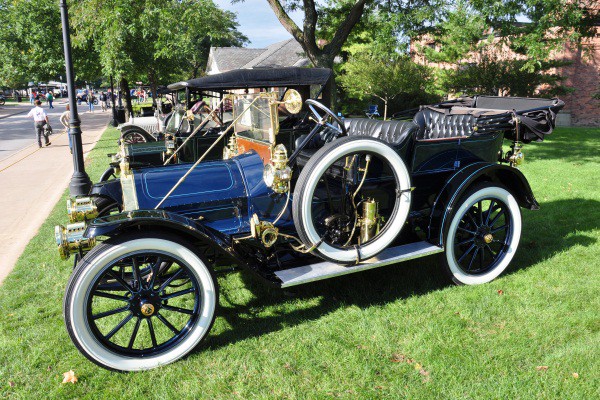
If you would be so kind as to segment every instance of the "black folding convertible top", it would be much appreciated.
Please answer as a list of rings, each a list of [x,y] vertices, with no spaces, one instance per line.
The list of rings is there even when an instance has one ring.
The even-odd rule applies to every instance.
[[[257,88],[280,87],[314,85],[325,85],[331,76],[332,72],[331,69],[323,68],[314,68],[286,67],[284,68],[244,69],[235,70],[213,75],[208,75],[203,77],[181,82],[175,83],[168,86],[170,90],[192,89],[215,90]]]

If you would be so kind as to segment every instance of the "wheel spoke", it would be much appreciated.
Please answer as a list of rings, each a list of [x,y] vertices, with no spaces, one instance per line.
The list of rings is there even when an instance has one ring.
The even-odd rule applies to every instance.
[[[103,337],[107,340],[108,340],[113,336],[124,326],[133,318],[133,313],[132,315],[131,313],[127,316],[105,336]]]
[[[496,223],[500,216],[502,216],[505,212],[504,208],[503,210],[502,208],[500,211],[493,219],[489,224],[490,227],[493,227],[495,223]]]
[[[492,229],[490,233],[493,234],[501,230],[503,230],[507,228],[508,226],[508,224],[506,224],[504,225],[494,229]]]
[[[138,318],[137,320],[134,328],[128,345],[128,349],[132,349],[138,332],[141,322],[141,318]]]
[[[459,265],[461,262],[466,256],[468,254],[477,246],[473,243],[465,253],[458,259],[458,260]]]
[[[183,268],[182,270],[181,268],[176,272],[163,283],[160,287],[158,291],[158,292],[162,292],[175,278],[183,272]]]
[[[153,325],[151,318],[149,318],[147,319],[148,323],[148,327],[152,343],[153,347],[157,347],[157,342]]]
[[[176,335],[180,333],[165,317],[158,313],[157,312],[156,316],[163,324],[169,328],[172,332],[176,334]]]
[[[471,215],[471,211],[473,210],[470,210],[466,212],[466,214],[470,219],[474,225],[475,227],[479,227],[479,226],[476,221],[474,217]]]
[[[495,258],[497,254],[497,253],[493,251],[489,245],[490,244],[485,244],[485,246],[489,251],[492,255],[493,257],[491,258]]]
[[[96,320],[99,319],[116,314],[129,310],[129,306],[124,306],[126,307],[122,307],[115,309],[99,313],[92,316],[92,319]]]
[[[469,230],[462,227],[458,227],[457,229],[468,233],[472,235],[476,235],[476,232],[474,231]]]
[[[181,296],[186,294],[195,292],[195,287],[193,287],[187,289],[172,293],[161,297],[164,300],[166,300]]]
[[[168,304],[163,304],[162,303],[161,308],[172,311],[186,314],[191,315],[195,314],[194,313],[193,310],[185,309],[173,306],[167,305]]]
[[[456,244],[456,246],[461,246],[465,244],[473,242],[476,239],[472,238],[468,238],[470,239],[464,240],[461,242]]]
[[[148,286],[149,288],[153,288],[155,283],[156,275],[158,274],[160,266],[162,262],[162,258],[159,256],[158,258],[157,256],[157,261],[152,265],[151,270],[151,278]]]
[[[109,270],[107,273],[113,278],[122,286],[126,289],[131,293],[133,294],[134,292],[133,288],[126,282],[120,277],[113,272],[115,271]]]
[[[478,213],[479,218],[480,226],[483,225],[483,216],[482,205],[482,201],[478,201],[477,205]]]
[[[134,281],[137,281],[138,289],[139,290],[143,289],[144,287],[141,277],[141,272],[140,270],[138,261],[136,257],[132,257],[132,265]]]
[[[473,255],[469,264],[466,272],[469,272],[471,269],[473,263],[476,257],[478,252],[479,252],[479,248],[477,248],[473,254]]]
[[[493,212],[495,204],[495,200],[491,200],[491,202],[486,216],[485,225],[488,225],[490,218],[492,212]]]
[[[481,251],[479,253],[479,262],[480,270],[482,270],[484,265],[484,251],[482,248]]]
[[[97,296],[111,299],[123,301],[128,301],[129,299],[128,297],[114,294],[101,291],[95,291],[93,294],[93,296]]]

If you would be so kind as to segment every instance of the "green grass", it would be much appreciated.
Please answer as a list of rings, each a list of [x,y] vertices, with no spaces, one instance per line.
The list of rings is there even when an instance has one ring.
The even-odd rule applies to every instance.
[[[508,271],[493,283],[475,287],[451,287],[444,280],[434,257],[299,287],[292,297],[263,285],[243,272],[220,277],[221,310],[208,340],[191,355],[174,364],[148,372],[124,374],[108,372],[87,361],[73,346],[64,328],[61,310],[63,291],[71,269],[71,262],[58,261],[53,238],[53,225],[66,222],[64,199],[60,201],[0,289],[0,396],[15,398],[283,398],[302,399],[325,398],[372,398],[591,399],[599,397],[600,367],[600,280],[597,267],[600,259],[600,129],[559,129],[543,143],[525,146],[526,164],[522,167],[541,205],[540,212],[523,211],[524,227],[520,248]],[[95,180],[107,165],[105,154],[113,151],[118,132],[109,128],[88,159],[88,171]],[[61,385],[62,373],[73,368],[79,378],[78,384]]]

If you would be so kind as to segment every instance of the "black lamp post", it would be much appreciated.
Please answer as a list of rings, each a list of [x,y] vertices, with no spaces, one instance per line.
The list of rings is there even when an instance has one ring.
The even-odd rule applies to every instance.
[[[66,0],[60,0],[62,29],[65,59],[66,76],[69,100],[70,111],[69,132],[73,149],[73,160],[74,170],[69,187],[71,196],[87,195],[91,187],[92,183],[89,177],[85,171],[81,135],[81,122],[78,115],[74,82],[74,77],[71,50],[70,32],[68,18],[68,12]]]

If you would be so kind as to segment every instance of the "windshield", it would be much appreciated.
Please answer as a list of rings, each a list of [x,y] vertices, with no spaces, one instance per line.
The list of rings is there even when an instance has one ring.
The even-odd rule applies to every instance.
[[[189,132],[190,127],[189,122],[185,116],[186,112],[182,109],[177,109],[179,110],[174,111],[172,117],[170,118],[166,127],[166,133],[174,134],[179,133],[184,133]],[[207,115],[207,113],[201,113],[199,114],[194,114],[194,128],[200,125]],[[213,127],[218,126],[211,118],[202,129],[203,130]],[[225,115],[223,119],[227,119]]]
[[[278,122],[276,106],[277,94],[276,92],[269,93],[264,92],[260,93],[237,95],[233,101],[233,115],[234,119],[239,118],[236,123],[235,127],[235,131],[238,135],[263,142],[274,143],[276,134],[278,129]]]

